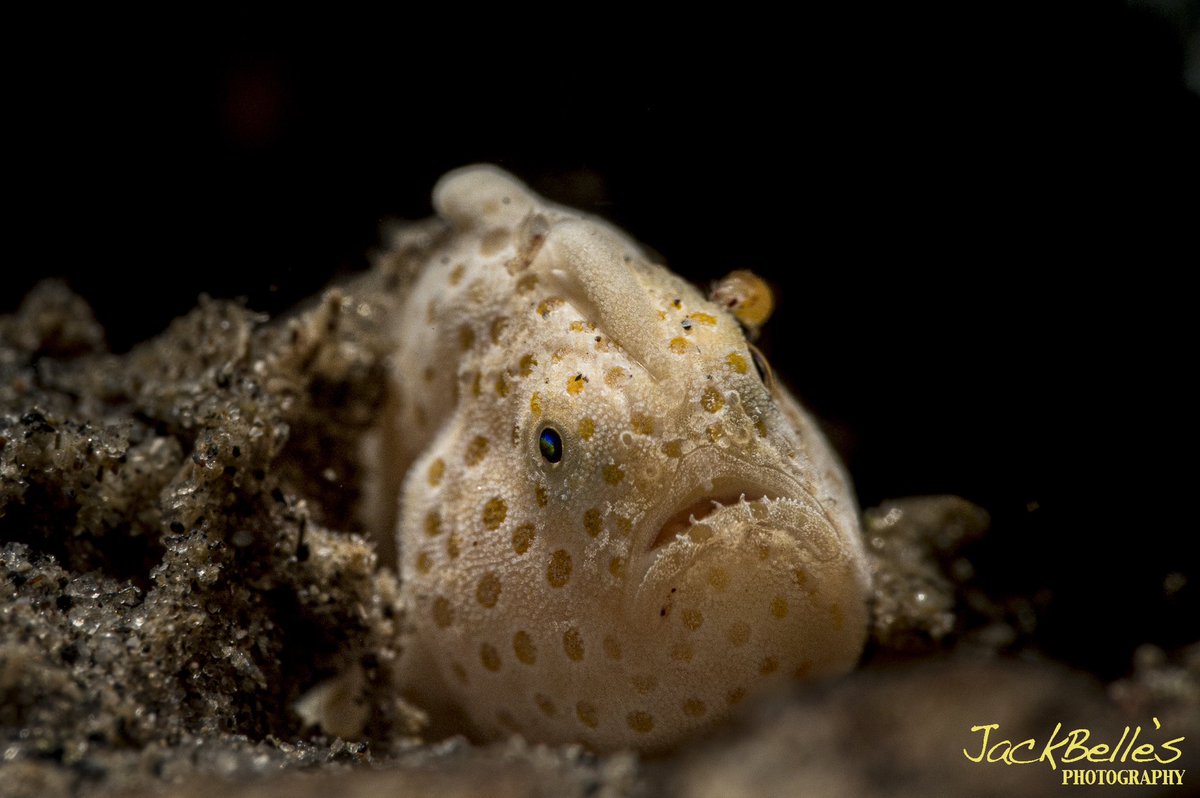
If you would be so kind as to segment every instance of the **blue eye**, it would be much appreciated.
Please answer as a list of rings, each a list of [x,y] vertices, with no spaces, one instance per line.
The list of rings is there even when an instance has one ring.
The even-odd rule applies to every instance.
[[[539,450],[543,458],[548,462],[552,464],[557,463],[562,459],[563,452],[562,439],[558,432],[549,426],[541,430],[538,441]]]

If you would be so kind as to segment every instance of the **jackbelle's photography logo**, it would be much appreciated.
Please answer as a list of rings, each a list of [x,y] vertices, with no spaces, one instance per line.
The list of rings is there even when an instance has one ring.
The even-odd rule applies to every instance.
[[[1006,738],[998,723],[971,726],[973,743],[962,751],[967,759],[976,764],[1047,765],[1055,772],[1062,766],[1061,784],[1068,786],[1103,785],[1182,786],[1186,769],[1161,767],[1176,762],[1183,755],[1179,745],[1187,738],[1181,736],[1163,741],[1155,739],[1166,736],[1158,719],[1152,718],[1153,728],[1134,727],[1126,726],[1119,739],[1114,742],[1094,741],[1092,731],[1083,727],[1063,733],[1063,723],[1059,723],[1041,745],[1035,737],[1016,741]]]

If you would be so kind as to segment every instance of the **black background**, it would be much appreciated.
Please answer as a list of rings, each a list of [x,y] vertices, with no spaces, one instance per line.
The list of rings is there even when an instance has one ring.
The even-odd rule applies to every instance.
[[[956,492],[990,509],[997,527],[979,578],[1015,593],[1050,590],[1037,641],[1051,653],[1109,677],[1126,671],[1133,646],[1148,640],[1172,647],[1199,639],[1194,414],[1194,302],[1182,283],[1197,267],[1200,99],[1182,85],[1182,38],[1163,18],[1115,2],[795,10],[790,19],[689,13],[663,25],[606,11],[583,23],[510,8],[487,20],[461,10],[440,21],[370,18],[349,24],[243,15],[197,19],[50,19],[10,27],[5,69],[6,197],[10,244],[1,310],[11,310],[38,278],[61,275],[91,302],[118,352],[159,331],[205,292],[275,313],[365,265],[381,220],[427,216],[429,189],[445,170],[479,160],[499,163],[556,199],[605,215],[663,254],[670,266],[702,284],[734,268],[751,268],[775,283],[780,304],[763,343],[777,371],[829,425],[867,506],[891,496]],[[1165,596],[1162,579],[1173,570],[1191,578],[1184,590]]]

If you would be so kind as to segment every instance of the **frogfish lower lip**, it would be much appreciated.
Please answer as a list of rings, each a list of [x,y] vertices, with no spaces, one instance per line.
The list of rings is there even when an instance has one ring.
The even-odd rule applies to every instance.
[[[733,478],[717,478],[707,485],[698,486],[683,497],[677,505],[678,509],[674,511],[665,519],[656,535],[652,538],[647,551],[652,552],[670,543],[680,536],[688,533],[693,527],[719,511],[742,502],[750,503],[774,501],[780,497],[750,482]]]

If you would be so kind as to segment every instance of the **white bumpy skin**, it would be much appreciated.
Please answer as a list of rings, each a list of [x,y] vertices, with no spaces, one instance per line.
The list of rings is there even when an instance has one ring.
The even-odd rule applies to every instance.
[[[545,201],[499,168],[475,165],[444,176],[433,198],[444,227],[431,236],[429,223],[412,229],[428,253],[395,321],[394,419],[402,483],[398,533],[399,562],[413,630],[401,669],[408,696],[427,707],[457,707],[479,737],[519,733],[537,742],[579,741],[601,751],[624,746],[659,750],[716,721],[749,696],[787,681],[843,673],[855,666],[866,636],[869,587],[856,506],[844,472],[811,419],[783,388],[762,377],[736,318],[661,265],[652,264],[637,245],[605,222]]]

